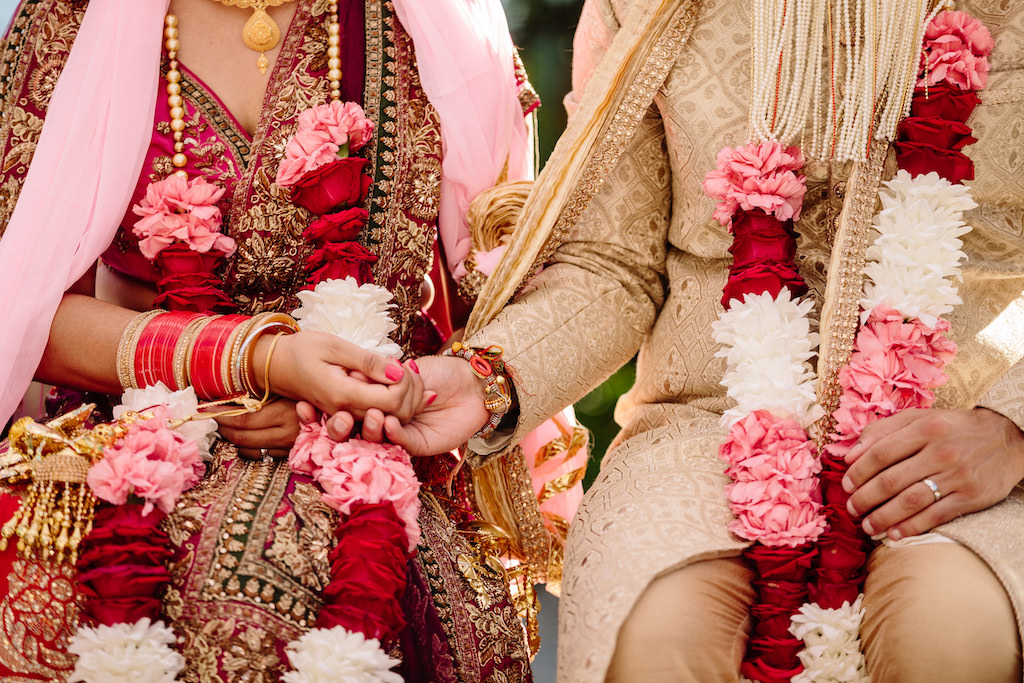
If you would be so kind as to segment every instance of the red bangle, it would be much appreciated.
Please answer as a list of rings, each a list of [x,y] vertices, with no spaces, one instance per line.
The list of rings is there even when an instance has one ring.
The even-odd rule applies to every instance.
[[[206,400],[214,400],[228,397],[232,393],[231,388],[225,381],[222,366],[231,336],[242,323],[249,320],[249,316],[237,314],[220,316],[200,330],[189,358],[191,383],[199,397]]]
[[[153,386],[160,381],[173,390],[178,389],[174,371],[174,350],[178,339],[184,330],[190,323],[203,316],[199,313],[191,312],[167,312],[155,316],[146,325],[139,336],[134,361],[134,370],[136,382],[139,387]]]

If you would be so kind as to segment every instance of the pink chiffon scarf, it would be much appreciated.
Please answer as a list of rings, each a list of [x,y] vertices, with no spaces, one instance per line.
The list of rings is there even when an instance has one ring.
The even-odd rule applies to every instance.
[[[21,400],[42,357],[52,321],[64,291],[82,277],[112,241],[135,188],[151,136],[161,52],[163,21],[169,0],[101,0],[90,4],[63,72],[56,85],[35,153],[12,217],[0,242],[0,359],[0,426],[6,423]]]
[[[64,292],[92,266],[114,238],[137,183],[153,131],[163,26],[169,0],[96,0],[90,3],[62,74],[56,86],[32,163],[13,215],[0,243],[0,426],[6,423],[20,402],[42,357],[53,318]],[[423,88],[441,118],[444,151],[439,230],[450,270],[458,277],[465,273],[462,262],[470,252],[471,242],[465,215],[472,197],[496,183],[507,163],[510,181],[531,176],[529,132],[519,104],[513,66],[514,50],[500,0],[395,0],[397,16],[413,39]]]
[[[448,267],[456,281],[466,274],[463,262],[472,249],[466,216],[470,203],[477,194],[495,185],[508,163],[507,180],[531,179],[533,173],[531,137],[519,100],[514,70],[514,50],[505,15],[499,0],[450,0],[444,1],[394,0],[394,7],[400,21],[413,39],[422,87],[440,117],[443,147],[442,174],[438,225]],[[503,246],[490,252],[478,253],[476,258],[479,269],[487,275],[505,250]]]

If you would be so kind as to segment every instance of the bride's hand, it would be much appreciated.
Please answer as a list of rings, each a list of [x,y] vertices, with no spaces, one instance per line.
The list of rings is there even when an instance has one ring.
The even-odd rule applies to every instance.
[[[345,410],[360,420],[368,409],[375,408],[407,420],[425,404],[423,382],[410,365],[403,366],[397,359],[384,357],[329,334],[309,331],[301,331],[295,334],[280,336],[274,348],[269,369],[270,390],[276,395],[307,401],[329,415]],[[254,353],[255,376],[259,388],[263,390],[263,371],[273,338],[270,334],[257,341]],[[357,371],[361,376],[352,376]]]
[[[295,401],[288,399],[279,399],[266,405],[258,412],[226,417],[216,418],[221,436],[237,446],[240,455],[255,459],[267,455],[279,458],[286,457],[298,434],[300,422]]]

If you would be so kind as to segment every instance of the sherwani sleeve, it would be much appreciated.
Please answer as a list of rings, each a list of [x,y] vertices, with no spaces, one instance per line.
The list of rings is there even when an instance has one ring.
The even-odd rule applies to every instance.
[[[665,130],[655,105],[647,113],[634,136],[592,202],[544,268],[530,280],[516,299],[491,323],[466,342],[472,347],[501,346],[517,392],[520,414],[516,426],[485,441],[477,439],[470,443],[472,451],[481,455],[500,454],[556,412],[578,400],[627,362],[636,352],[653,323],[663,300],[667,232],[671,208],[671,175],[666,148]],[[600,12],[607,22],[610,10],[589,3],[583,14]],[[599,47],[601,40],[587,39]]]

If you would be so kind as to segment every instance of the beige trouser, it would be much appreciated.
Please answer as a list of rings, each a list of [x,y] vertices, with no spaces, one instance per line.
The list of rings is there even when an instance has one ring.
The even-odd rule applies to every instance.
[[[898,548],[879,547],[870,557],[865,592],[865,613],[862,635],[869,670],[875,683],[997,683],[1022,681],[1021,647],[1013,611],[1005,591],[993,573],[974,553],[959,545],[942,543]],[[703,561],[658,578],[645,590],[622,626],[607,677],[607,683],[736,682],[749,628],[747,606],[752,599],[751,572],[739,558]]]

